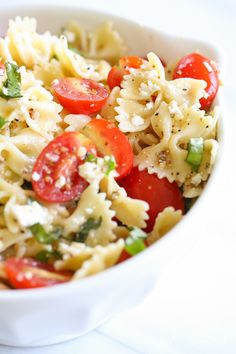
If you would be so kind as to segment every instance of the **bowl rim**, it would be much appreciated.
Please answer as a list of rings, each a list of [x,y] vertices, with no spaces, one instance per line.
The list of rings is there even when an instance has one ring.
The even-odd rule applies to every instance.
[[[111,281],[118,272],[125,272],[126,267],[132,267],[136,268],[136,262],[141,263],[143,259],[147,257],[147,254],[152,255],[160,249],[162,244],[176,237],[180,237],[182,228],[185,229],[199,209],[198,205],[200,200],[200,204],[204,204],[219,176],[220,170],[220,162],[224,148],[224,140],[225,130],[224,131],[225,120],[222,128],[222,118],[225,114],[224,103],[224,97],[221,87],[217,94],[217,102],[221,109],[220,116],[220,136],[218,140],[220,141],[218,155],[206,187],[200,197],[188,212],[188,218],[184,217],[180,222],[163,237],[140,253],[124,262],[115,265],[98,273],[78,280],[52,286],[32,289],[20,289],[12,291],[12,289],[0,291],[0,301],[10,303],[15,301],[20,302],[27,300],[34,300],[53,297],[57,294],[58,295],[79,291],[82,288],[92,286],[100,280],[104,280]],[[179,38],[178,34],[170,33],[145,24],[140,21],[133,20],[128,17],[117,15],[108,11],[102,11],[91,8],[87,8],[75,2],[65,1],[55,3],[51,0],[44,2],[35,1],[32,5],[32,1],[24,0],[19,4],[17,0],[13,0],[7,4],[0,3],[0,9],[17,10],[25,10],[30,12],[33,9],[38,8],[42,9],[57,8],[69,10],[73,8],[89,15],[93,15],[109,17],[112,22],[118,21],[122,21],[129,25],[143,28],[146,31],[151,31],[159,36],[165,36],[171,39]],[[195,42],[201,46],[205,46],[211,49],[217,54],[219,58],[218,62],[221,70],[221,79],[225,74],[226,61],[224,51],[221,47],[213,42],[204,41],[204,40],[188,36],[181,36],[181,39],[188,41]],[[182,238],[184,233],[183,231]]]

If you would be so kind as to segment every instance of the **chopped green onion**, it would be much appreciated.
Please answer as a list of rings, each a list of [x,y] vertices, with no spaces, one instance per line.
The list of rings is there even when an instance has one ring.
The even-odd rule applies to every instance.
[[[106,173],[105,173],[107,177],[114,169],[115,171],[116,165],[116,164],[115,160],[113,156],[109,156],[109,157],[107,160],[105,156],[104,160],[107,167]]]
[[[97,157],[93,154],[88,153],[85,158],[86,163],[87,162],[90,162],[97,163]]]
[[[61,229],[56,229],[50,233],[48,233],[40,223],[37,223],[29,227],[32,233],[36,239],[39,243],[47,244],[51,244],[54,241],[58,239],[61,235]]]
[[[139,253],[145,249],[146,247],[144,240],[146,239],[147,235],[145,232],[140,229],[135,227],[130,229],[130,233],[126,240],[125,241],[125,251],[129,254],[133,256]]]
[[[12,63],[6,62],[5,65],[7,78],[5,82],[4,81],[3,86],[0,90],[0,97],[4,98],[5,99],[18,98],[22,97],[21,90],[21,76],[18,65]]]
[[[186,162],[190,165],[191,165],[193,171],[197,172],[202,160],[203,156],[204,145],[204,141],[203,138],[191,138],[188,145],[188,154],[186,160]]]
[[[1,116],[0,117],[0,130],[7,122],[7,120]]]
[[[75,234],[74,239],[75,242],[85,242],[89,234],[90,230],[95,230],[99,228],[102,222],[102,217],[99,217],[98,221],[91,217],[89,218],[88,218],[86,222],[85,222],[80,226],[79,231]]]
[[[61,254],[57,251],[51,251],[43,250],[39,252],[38,252],[35,257],[37,260],[45,263],[49,263],[47,262],[51,259],[62,259],[62,258]]]

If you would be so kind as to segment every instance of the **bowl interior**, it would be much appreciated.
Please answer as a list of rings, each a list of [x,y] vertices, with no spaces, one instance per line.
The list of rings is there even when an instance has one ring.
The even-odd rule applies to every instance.
[[[73,19],[78,21],[83,26],[88,29],[92,29],[105,21],[112,21],[124,39],[128,47],[129,53],[140,55],[146,55],[147,52],[152,51],[156,53],[162,58],[167,61],[174,61],[187,53],[198,51],[216,61],[222,69],[223,63],[222,53],[214,46],[202,41],[169,35],[128,20],[112,15],[79,8],[74,4],[63,5],[59,3],[55,9],[55,5],[23,5],[25,4],[11,6],[2,4],[0,6],[1,13],[0,30],[0,35],[4,36],[8,27],[8,20],[17,16],[28,16],[37,18],[39,31],[50,31],[53,33],[59,33],[60,28],[68,21]],[[220,158],[218,158],[218,162],[213,172],[214,178],[210,178],[210,182],[200,199],[201,203],[197,202],[190,212],[188,216],[165,237],[147,250],[147,253],[156,253],[157,262],[161,263],[169,260],[172,255],[177,252],[175,248],[177,244],[187,247],[190,242],[189,233],[193,232],[189,216],[193,218],[205,210],[201,211],[201,205],[209,199],[204,195],[209,193],[210,189],[209,187],[217,174]],[[125,269],[126,264],[121,265],[84,281],[89,282],[96,277],[104,277],[114,271],[118,271],[118,268]],[[140,255],[129,261],[125,262],[130,268],[130,263],[138,263],[142,257],[146,257],[146,251]],[[221,103],[221,94],[219,94],[215,104]],[[180,237],[173,242],[173,237],[177,232]],[[68,284],[67,288],[80,286],[75,284]],[[219,136],[221,141],[222,131],[222,127],[220,126]],[[43,289],[38,292],[48,291]],[[9,295],[14,297],[14,294]],[[0,297],[4,295],[0,294]]]

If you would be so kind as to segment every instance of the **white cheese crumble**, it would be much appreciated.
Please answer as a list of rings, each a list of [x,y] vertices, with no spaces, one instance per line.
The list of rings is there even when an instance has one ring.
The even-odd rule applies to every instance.
[[[96,163],[90,162],[85,162],[85,163],[79,166],[79,172],[80,176],[84,178],[87,182],[91,184],[94,183],[99,183],[104,176],[104,173],[102,169],[102,166]]]
[[[191,183],[196,186],[197,186],[201,183],[202,179],[202,177],[200,173],[197,173],[196,175],[191,178]]]
[[[60,176],[55,183],[55,186],[58,188],[62,188],[66,183],[66,178],[64,176]]]
[[[135,115],[131,118],[132,125],[133,124],[135,126],[139,126],[143,125],[145,121],[144,120],[141,116]]]
[[[108,167],[107,163],[111,158],[111,156],[105,156],[102,158],[98,157],[96,158],[96,162],[88,162],[88,161],[83,164],[79,166],[79,172],[80,176],[84,178],[87,182],[91,184],[94,183],[99,183],[105,175],[107,172]],[[117,172],[115,170],[111,171],[110,172],[114,177],[117,176]]]
[[[50,223],[52,221],[47,209],[43,207],[38,203],[34,200],[31,204],[27,205],[14,205],[12,208],[12,213],[18,222],[20,226],[24,228],[27,227],[31,226],[37,223],[39,223],[43,225],[46,224]]]
[[[38,180],[39,182],[40,176],[37,172],[33,172],[32,176],[32,180],[37,182]]]
[[[80,148],[79,146],[78,152],[78,156],[83,159],[85,158],[87,151],[87,149],[85,147],[81,146]]]

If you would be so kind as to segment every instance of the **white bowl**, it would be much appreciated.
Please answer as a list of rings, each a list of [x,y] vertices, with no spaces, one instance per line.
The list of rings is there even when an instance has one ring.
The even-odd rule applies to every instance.
[[[0,343],[15,346],[31,346],[51,344],[64,341],[90,331],[108,318],[139,303],[150,292],[158,277],[176,257],[181,257],[191,246],[196,241],[198,220],[205,211],[210,200],[220,183],[222,175],[221,159],[224,137],[223,130],[220,128],[220,136],[221,146],[218,160],[211,177],[203,194],[185,218],[167,235],[155,244],[137,256],[104,272],[79,281],[48,288],[44,288],[32,290],[6,291],[0,291]],[[86,27],[92,28],[107,20],[111,20],[124,38],[129,48],[130,53],[144,55],[149,51],[153,51],[166,61],[173,60],[191,52],[198,50],[218,62],[222,70],[223,63],[221,52],[214,46],[204,42],[167,35],[158,31],[112,15],[80,9],[74,4],[67,4],[65,0],[62,4],[54,5],[9,5],[0,4],[0,33],[5,34],[9,18],[14,18],[18,15],[23,16],[33,16],[38,20],[39,30],[48,30],[57,33],[59,28],[67,21],[71,19],[77,20]],[[221,92],[218,93],[217,104],[222,104]]]

